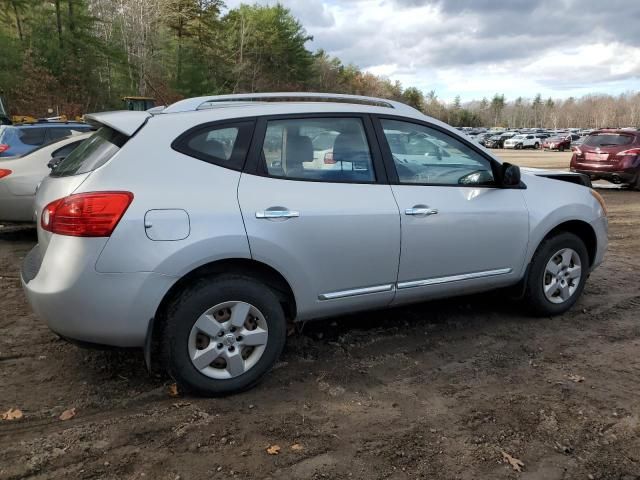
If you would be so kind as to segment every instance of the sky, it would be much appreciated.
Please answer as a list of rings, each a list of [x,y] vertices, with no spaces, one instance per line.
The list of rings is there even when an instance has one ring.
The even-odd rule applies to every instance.
[[[414,86],[425,92],[434,90],[439,98],[449,102],[458,94],[463,102],[503,93],[509,101],[519,96],[530,97],[540,92],[544,97],[564,98],[592,93],[616,94],[640,90],[640,0],[309,0],[279,0],[299,19],[313,39],[307,46],[314,51],[321,48],[348,64],[352,63],[364,70],[399,81],[406,87]],[[233,8],[243,3],[276,4],[276,0],[226,0],[227,7]]]

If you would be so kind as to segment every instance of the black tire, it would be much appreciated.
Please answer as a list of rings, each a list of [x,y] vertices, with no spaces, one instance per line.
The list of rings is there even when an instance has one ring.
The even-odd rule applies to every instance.
[[[515,148],[519,150],[523,148],[523,145],[521,144],[517,144]]]
[[[584,288],[589,269],[589,256],[584,242],[577,236],[568,232],[563,232],[544,240],[539,246],[531,262],[526,282],[525,301],[535,315],[544,316],[553,316],[562,314],[571,308],[579,298]],[[564,248],[571,248],[580,256],[581,270],[580,282],[572,296],[562,303],[553,303],[546,298],[543,287],[543,282],[547,263],[555,253]]]
[[[278,299],[270,288],[248,277],[226,275],[217,277],[201,279],[187,287],[182,293],[167,309],[166,324],[163,353],[168,372],[184,390],[203,396],[221,396],[243,391],[255,385],[271,368],[280,356],[286,341],[286,321],[284,312]],[[268,339],[263,354],[254,366],[236,377],[225,379],[213,379],[200,372],[192,363],[189,353],[189,338],[192,327],[200,316],[211,307],[229,301],[245,302],[256,307],[261,312],[268,326]]]
[[[540,144],[536,142],[534,145],[534,149],[538,149],[540,148]]]
[[[564,152],[565,148],[564,146],[561,146],[558,148],[560,152]]]

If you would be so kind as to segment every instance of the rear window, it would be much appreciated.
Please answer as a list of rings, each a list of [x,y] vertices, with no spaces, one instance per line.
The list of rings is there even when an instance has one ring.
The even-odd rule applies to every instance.
[[[589,135],[585,141],[584,140],[584,145],[596,147],[616,146],[620,146],[627,145],[633,142],[633,136],[624,134],[602,134]]]
[[[94,170],[103,165],[116,154],[128,139],[128,137],[108,127],[101,127],[97,132],[84,141],[75,149],[62,161],[58,165],[50,174],[54,177],[60,177],[76,175],[86,173]]]
[[[34,146],[38,146],[44,143],[46,131],[45,128],[26,127],[18,129],[18,137],[20,141],[24,144]]]
[[[84,132],[89,130],[91,128],[88,126],[71,126],[67,127],[57,127],[49,128],[49,139],[53,140],[60,139],[65,137],[70,136],[75,133],[79,133]]]

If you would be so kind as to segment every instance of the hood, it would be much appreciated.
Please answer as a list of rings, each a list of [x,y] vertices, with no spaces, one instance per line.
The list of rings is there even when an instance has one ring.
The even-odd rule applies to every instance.
[[[582,185],[591,188],[592,186],[590,177],[587,175],[575,172],[557,170],[553,170],[529,167],[521,167],[520,171],[524,174],[532,175]]]

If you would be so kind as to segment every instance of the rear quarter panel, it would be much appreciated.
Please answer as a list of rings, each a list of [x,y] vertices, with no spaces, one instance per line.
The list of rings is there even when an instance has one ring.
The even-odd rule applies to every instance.
[[[153,117],[108,163],[94,171],[75,193],[102,190],[124,190],[134,193],[134,199],[104,248],[96,264],[96,271],[110,273],[153,272],[179,277],[203,264],[223,258],[251,258],[249,247],[237,199],[237,188],[240,176],[239,172],[210,164],[174,151],[170,143],[185,130],[207,120],[186,114],[178,121],[174,115]],[[154,209],[180,209],[187,212],[189,219],[189,235],[182,240],[166,241],[152,241],[145,232],[144,219],[146,212]]]

